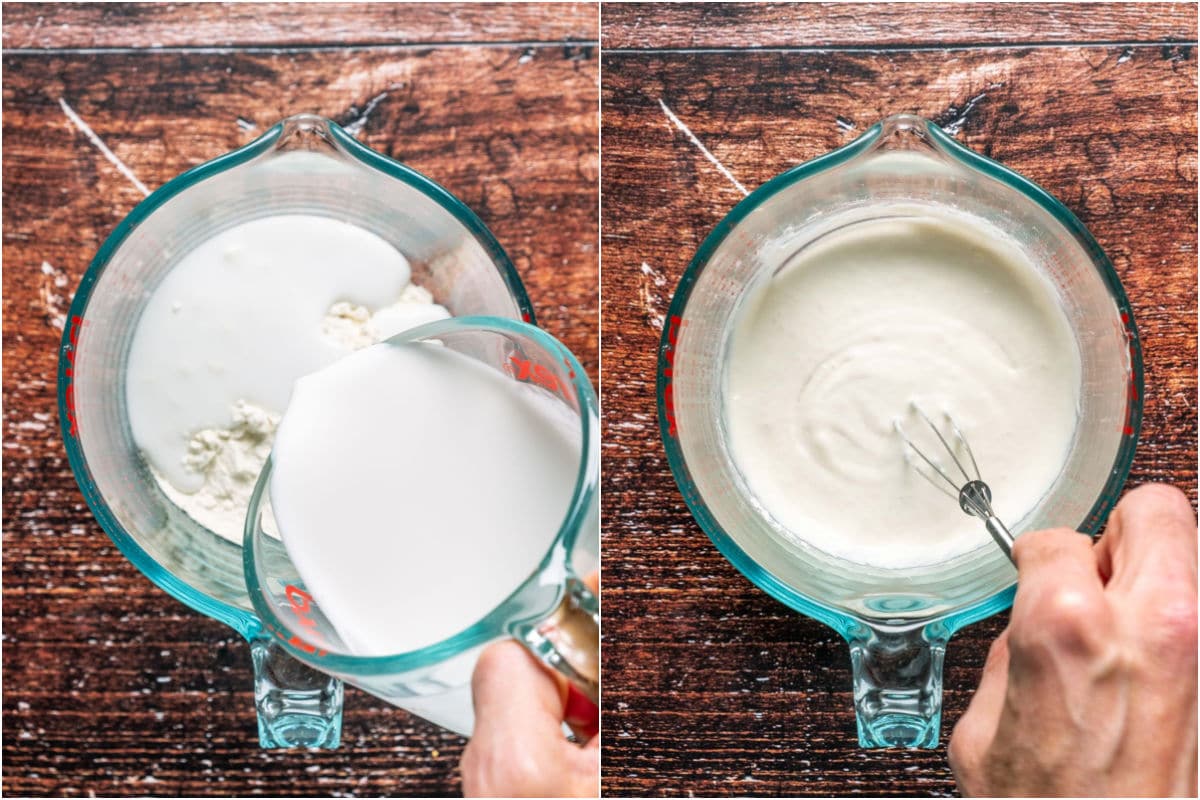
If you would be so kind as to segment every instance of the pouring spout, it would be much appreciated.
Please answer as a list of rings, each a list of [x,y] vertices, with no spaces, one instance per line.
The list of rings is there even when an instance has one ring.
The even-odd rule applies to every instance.
[[[273,148],[278,152],[299,151],[322,152],[334,152],[339,151],[331,130],[334,123],[328,119],[319,115],[306,113],[294,115],[282,120],[279,124],[281,130]]]

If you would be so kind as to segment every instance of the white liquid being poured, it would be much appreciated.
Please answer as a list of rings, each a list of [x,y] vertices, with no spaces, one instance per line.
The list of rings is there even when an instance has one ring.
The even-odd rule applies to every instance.
[[[565,518],[579,470],[581,447],[578,422],[567,408],[535,386],[518,382],[473,359],[435,344],[373,345],[298,381],[276,436],[269,489],[273,512],[288,553],[315,600],[351,651],[360,655],[385,655],[411,651],[452,637],[495,609],[538,567]]]
[[[980,521],[963,513],[956,502],[929,485],[905,460],[905,447],[892,426],[896,419],[924,452],[951,463],[932,433],[909,406],[914,401],[937,423],[949,411],[970,443],[1001,519],[1014,527],[1051,487],[1065,463],[1077,423],[1081,373],[1079,349],[1053,288],[1011,241],[971,220],[931,214],[913,219],[863,222],[831,233],[803,250],[747,302],[735,324],[729,355],[725,412],[733,457],[752,492],[788,536],[846,560],[881,567],[900,568],[937,563],[991,543]]]
[[[169,498],[207,528],[239,544],[249,495],[270,447],[276,419],[284,411],[293,381],[330,363],[362,345],[419,324],[449,315],[421,288],[410,285],[411,269],[403,255],[375,234],[344,222],[311,215],[276,215],[234,226],[197,245],[166,275],[147,302],[132,341],[126,376],[128,411],[133,437]]]

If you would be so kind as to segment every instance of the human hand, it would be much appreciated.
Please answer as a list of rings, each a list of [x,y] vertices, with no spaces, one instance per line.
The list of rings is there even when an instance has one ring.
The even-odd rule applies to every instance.
[[[472,797],[596,797],[599,791],[599,760],[598,709],[561,676],[547,669],[519,644],[510,640],[492,644],[481,654],[472,679],[476,726],[460,763],[464,796]],[[573,744],[564,737],[562,727],[564,720],[584,745]],[[594,572],[585,582],[597,591],[598,577]]]
[[[964,795],[1013,796],[1197,796],[1197,537],[1196,518],[1184,494],[1172,487],[1151,483],[1129,492],[1117,506],[1098,545],[1077,532],[1064,529],[1035,532],[1019,537],[1013,550],[1020,576],[1009,625],[992,646],[978,690],[950,739],[949,758],[958,786]]]

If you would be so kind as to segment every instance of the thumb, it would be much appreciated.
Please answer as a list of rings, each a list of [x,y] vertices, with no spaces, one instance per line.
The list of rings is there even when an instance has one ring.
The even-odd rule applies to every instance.
[[[594,737],[586,747],[577,747],[563,736],[565,681],[561,684],[517,642],[508,639],[488,646],[478,660],[472,682],[476,723],[462,761],[463,791],[469,795],[510,796],[596,796],[599,779],[599,736]]]
[[[475,728],[472,736],[492,736],[506,738],[519,731],[528,736],[556,741],[562,740],[561,727],[564,715],[564,698],[558,682],[519,644],[511,639],[494,643],[485,649],[477,662],[472,681]]]
[[[1009,657],[1008,646],[1008,631],[1007,629],[992,643],[979,685],[966,711],[955,726],[949,746],[949,759],[956,776],[971,774],[996,734],[1007,694]]]

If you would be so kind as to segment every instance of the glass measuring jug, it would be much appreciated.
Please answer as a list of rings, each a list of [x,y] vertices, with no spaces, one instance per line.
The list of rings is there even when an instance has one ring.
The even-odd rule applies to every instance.
[[[191,248],[221,231],[253,219],[278,214],[313,214],[341,220],[375,233],[404,253],[413,267],[413,279],[453,314],[482,314],[532,321],[532,308],[510,260],[479,218],[446,190],[424,176],[361,145],[336,124],[311,114],[284,119],[254,142],[176,177],[137,206],[104,243],[77,290],[62,342],[58,368],[59,410],[68,458],[84,496],[96,518],[124,555],[156,584],[187,605],[235,629],[251,643],[260,742],[262,746],[336,746],[340,738],[342,690],[340,682],[297,663],[264,632],[245,588],[241,547],[201,527],[166,498],[145,465],[130,432],[125,399],[125,373],[130,345],[142,310],[157,284]]]
[[[490,317],[461,317],[420,326],[387,340],[400,346],[447,347],[476,360],[529,387],[551,403],[580,441],[580,460],[568,509],[536,570],[518,583],[502,603],[465,630],[448,632],[444,640],[419,650],[376,657],[354,656],[323,612],[320,597],[310,592],[281,541],[268,531],[278,530],[268,489],[272,466],[269,460],[255,488],[246,524],[244,558],[246,581],[254,608],[269,632],[297,659],[460,734],[470,735],[473,725],[470,682],[476,660],[485,644],[503,637],[513,637],[547,665],[561,673],[594,702],[599,698],[598,600],[580,578],[596,567],[598,548],[598,414],[596,397],[588,378],[572,354],[553,337],[532,325]],[[455,487],[464,502],[471,502],[471,486]],[[395,625],[404,625],[404,616],[398,613]],[[444,476],[452,484],[456,475]]]
[[[844,147],[779,175],[748,196],[709,235],[686,271],[674,295],[658,356],[658,406],[660,430],[673,474],[695,518],[723,554],[754,583],[781,602],[836,629],[850,645],[858,735],[862,747],[935,747],[939,736],[944,652],[952,633],[1011,605],[1016,574],[1010,563],[981,531],[980,548],[946,562],[913,569],[893,570],[849,562],[776,534],[733,461],[724,425],[725,370],[732,324],[744,300],[793,254],[833,229],[894,215],[894,208],[944,207],[985,221],[1013,239],[1049,279],[1068,317],[1081,354],[1082,380],[1078,425],[1065,466],[1051,489],[1022,520],[1012,520],[1012,533],[1063,525],[1094,535],[1100,529],[1128,474],[1141,422],[1142,359],[1131,309],[1114,269],[1094,239],[1068,209],[1027,179],[961,146],[938,127],[913,115],[890,116]]]

